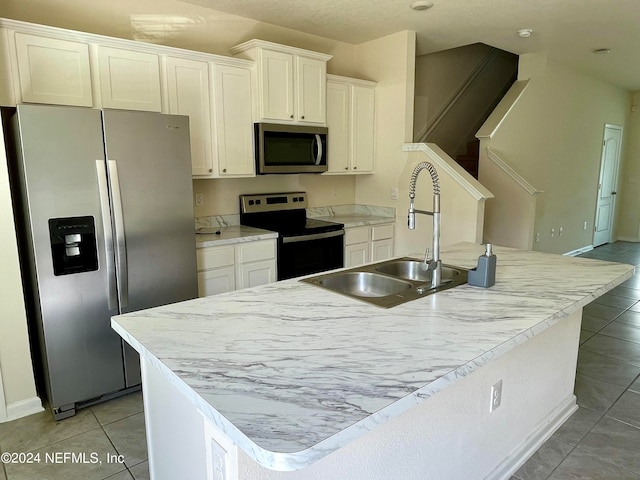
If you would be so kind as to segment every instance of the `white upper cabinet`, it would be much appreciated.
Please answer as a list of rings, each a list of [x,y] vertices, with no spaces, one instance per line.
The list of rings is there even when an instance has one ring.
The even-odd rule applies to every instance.
[[[13,87],[12,71],[10,59],[10,52],[15,51],[15,49],[11,49],[9,45],[9,38],[10,32],[5,28],[0,28],[0,106],[14,106],[16,103]]]
[[[98,46],[97,51],[99,71],[98,71],[101,96],[101,106],[106,108],[151,111],[162,112],[159,54],[102,46]]]
[[[328,143],[328,150],[327,154],[328,162],[328,171],[331,173],[349,173],[351,166],[350,152],[351,138],[350,133],[351,87],[347,84],[327,81],[327,110],[326,114],[330,140]]]
[[[168,56],[166,60],[168,104],[169,113],[189,116],[189,121],[191,144],[192,175],[208,175],[213,173],[213,164],[211,138],[210,99],[209,64],[205,61],[198,61]]]
[[[270,51],[262,51],[260,62],[259,73],[260,81],[259,91],[260,105],[260,118],[267,120],[276,120],[293,121],[294,115],[293,56],[289,54]]]
[[[296,56],[296,63],[297,110],[297,120],[302,122],[326,124],[326,61],[321,61],[300,56]]]
[[[63,40],[15,32],[14,36],[17,65],[17,85],[19,89],[20,101],[24,102],[93,107],[89,53],[89,46],[85,43]]]
[[[374,88],[356,85],[351,87],[351,148],[352,168],[356,171],[361,173],[366,172],[373,172],[374,166],[375,142],[375,92]]]
[[[300,124],[312,123],[324,125],[326,121],[326,63],[332,56],[258,40],[253,40],[231,48],[231,53],[256,61],[258,81],[258,104],[257,121],[288,122]]]
[[[214,87],[213,94],[212,110],[214,114],[214,148],[217,155],[217,176],[222,177],[255,176],[253,137],[252,106],[252,82],[251,69],[243,67],[213,63],[211,67]]]
[[[375,82],[328,75],[327,80],[327,126],[329,130],[328,155],[328,174],[344,174],[373,173],[374,169],[375,143]]]

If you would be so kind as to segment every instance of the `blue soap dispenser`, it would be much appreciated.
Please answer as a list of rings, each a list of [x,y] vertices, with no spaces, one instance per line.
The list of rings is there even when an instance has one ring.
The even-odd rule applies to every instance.
[[[485,246],[485,253],[478,258],[477,268],[469,270],[468,275],[468,284],[485,288],[491,287],[495,284],[496,262],[496,257],[492,250],[492,244],[488,242]]]

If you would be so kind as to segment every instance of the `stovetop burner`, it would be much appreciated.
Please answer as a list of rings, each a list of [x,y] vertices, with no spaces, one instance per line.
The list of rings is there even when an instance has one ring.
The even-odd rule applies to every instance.
[[[240,195],[240,218],[241,224],[278,232],[282,236],[292,236],[335,231],[343,229],[343,224],[315,219],[306,217],[307,197],[305,192],[289,192],[287,193]]]

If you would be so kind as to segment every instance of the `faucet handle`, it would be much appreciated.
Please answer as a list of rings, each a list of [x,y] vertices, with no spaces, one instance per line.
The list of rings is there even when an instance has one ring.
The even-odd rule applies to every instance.
[[[425,262],[432,260],[431,252],[429,247],[427,247],[425,253]]]

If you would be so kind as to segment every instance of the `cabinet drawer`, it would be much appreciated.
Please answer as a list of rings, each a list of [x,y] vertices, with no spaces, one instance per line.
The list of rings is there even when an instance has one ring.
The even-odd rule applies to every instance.
[[[244,263],[275,258],[276,254],[275,240],[266,240],[264,241],[257,241],[244,243],[238,245],[238,263]]]
[[[384,239],[393,238],[394,232],[394,224],[387,224],[385,225],[377,225],[371,227],[372,232],[372,236],[371,240],[374,241]]]
[[[357,228],[353,228],[345,229],[345,244],[349,245],[357,243],[368,242],[369,240],[369,227],[359,227]]]
[[[216,294],[228,292],[235,290],[235,270],[233,266],[232,266],[204,271],[198,273],[198,291],[199,297],[203,297]]]
[[[225,246],[223,247],[209,247],[201,248],[196,250],[197,258],[197,268],[199,271],[208,269],[234,265],[234,246]]]

